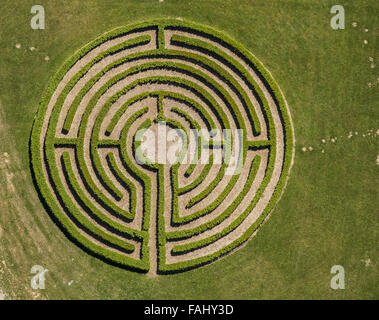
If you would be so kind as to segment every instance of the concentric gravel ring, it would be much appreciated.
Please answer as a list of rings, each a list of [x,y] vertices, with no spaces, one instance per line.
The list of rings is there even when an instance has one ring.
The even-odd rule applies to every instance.
[[[57,72],[44,95],[33,125],[30,147],[32,173],[37,189],[54,219],[69,237],[88,252],[112,264],[152,274],[183,271],[211,262],[233,250],[249,239],[268,215],[281,195],[292,163],[294,138],[288,107],[276,83],[258,60],[240,44],[214,29],[189,22],[170,19],[159,19],[116,29],[96,39],[75,53]],[[241,173],[227,175],[228,165],[216,163],[216,148],[211,142],[209,163],[141,166],[135,159],[136,131],[162,121],[183,129],[187,134],[192,129],[212,131],[230,129],[232,133],[240,130],[242,144]],[[205,152],[200,148],[196,152]]]

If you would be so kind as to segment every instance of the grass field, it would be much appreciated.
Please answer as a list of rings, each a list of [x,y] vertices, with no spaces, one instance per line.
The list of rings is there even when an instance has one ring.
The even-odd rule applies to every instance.
[[[30,8],[36,3],[28,0],[18,2],[3,0],[0,6],[3,17],[0,24],[0,297],[7,299],[289,299],[294,298],[317,299],[379,299],[378,266],[379,203],[378,198],[379,117],[378,98],[379,76],[377,63],[379,4],[375,0],[341,1],[346,13],[345,30],[333,31],[330,26],[330,8],[336,1],[286,0],[193,0],[189,1],[173,0],[85,1],[39,1],[46,11],[46,30],[30,29]],[[179,17],[214,27],[228,34],[249,49],[266,66],[280,86],[287,100],[292,116],[296,139],[295,160],[285,192],[270,218],[254,238],[238,251],[210,265],[183,273],[152,278],[111,266],[85,253],[64,236],[45,211],[35,190],[30,173],[28,147],[31,126],[40,100],[50,78],[73,52],[99,35],[116,27],[157,17]],[[47,268],[46,289],[37,291],[30,287],[31,267],[37,264]],[[346,287],[343,291],[330,289],[330,270],[333,265],[343,265],[346,275]]]

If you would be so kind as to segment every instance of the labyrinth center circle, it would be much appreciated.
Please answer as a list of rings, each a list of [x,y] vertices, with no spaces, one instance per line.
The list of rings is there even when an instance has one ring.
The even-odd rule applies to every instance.
[[[226,35],[209,27],[189,22],[170,19],[159,19],[115,29],[92,41],[69,58],[52,79],[43,97],[33,125],[30,145],[31,165],[34,181],[43,201],[60,227],[78,244],[88,252],[107,262],[134,270],[153,274],[183,271],[212,262],[235,249],[251,238],[279,200],[286,183],[293,157],[293,130],[287,104],[278,86],[270,74],[249,51]]]

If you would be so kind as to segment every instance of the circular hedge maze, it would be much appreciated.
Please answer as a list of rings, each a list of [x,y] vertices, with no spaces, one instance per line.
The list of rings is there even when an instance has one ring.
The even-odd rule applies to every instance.
[[[185,21],[162,18],[113,30],[91,42],[74,54],[55,75],[43,97],[33,125],[30,144],[32,174],[41,198],[51,216],[69,238],[89,253],[109,263],[141,272],[159,274],[183,271],[209,263],[228,253],[248,240],[260,226],[281,196],[292,161],[294,140],[290,117],[285,100],[275,82],[259,61],[240,44],[214,29]]]

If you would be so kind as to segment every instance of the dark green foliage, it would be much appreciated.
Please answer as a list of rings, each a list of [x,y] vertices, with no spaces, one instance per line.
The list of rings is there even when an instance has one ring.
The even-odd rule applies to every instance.
[[[208,177],[214,156],[210,155],[210,162],[203,169],[199,177],[185,187],[178,188],[178,163],[171,167],[171,177],[165,177],[162,165],[149,163],[144,166],[158,173],[158,217],[157,221],[158,253],[158,270],[163,273],[184,270],[208,263],[229,252],[247,240],[267,216],[281,195],[291,163],[293,144],[292,128],[284,99],[276,83],[257,59],[241,45],[223,34],[211,28],[188,22],[169,19],[149,21],[114,30],[96,39],[75,53],[59,70],[51,81],[42,99],[33,127],[30,147],[33,172],[39,191],[54,215],[70,236],[91,252],[116,264],[146,272],[149,268],[149,231],[151,210],[150,206],[152,189],[150,177],[134,164],[125,148],[131,125],[147,113],[148,107],[138,110],[126,122],[119,137],[115,139],[102,139],[101,125],[111,106],[127,92],[139,86],[150,84],[170,84],[196,93],[208,109],[182,94],[164,91],[143,92],[131,98],[118,109],[104,132],[105,136],[111,136],[117,124],[127,109],[137,102],[154,96],[159,100],[160,114],[155,120],[147,118],[139,129],[147,129],[153,121],[166,121],[170,126],[186,130],[176,121],[164,118],[162,111],[162,99],[167,98],[184,103],[200,115],[208,130],[214,130],[216,126],[207,110],[211,111],[225,130],[234,126],[242,130],[244,142],[242,156],[244,160],[249,149],[269,147],[269,162],[262,184],[244,212],[226,228],[217,234],[191,243],[190,238],[218,225],[232,214],[236,207],[243,201],[253,182],[261,161],[257,155],[251,165],[247,181],[235,199],[222,214],[194,228],[169,232],[165,231],[164,212],[165,208],[164,183],[171,183],[173,192],[172,211],[172,225],[179,226],[200,218],[214,211],[234,189],[240,175],[234,175],[227,186],[215,200],[192,214],[180,218],[177,200],[179,196],[194,189],[205,179],[210,179],[208,186],[188,202],[186,207],[189,208],[206,199],[225,175],[226,164],[222,164],[216,177]],[[273,195],[264,211],[251,227],[234,242],[216,252],[193,260],[166,265],[166,241],[189,239],[187,244],[174,246],[172,253],[178,255],[204,247],[227,235],[240,225],[256,205],[272,176],[276,152],[275,142],[276,134],[271,113],[262,90],[246,69],[234,58],[211,43],[178,35],[172,36],[171,43],[192,51],[172,50],[165,48],[164,28],[175,30],[183,30],[201,35],[226,47],[256,72],[276,102],[284,128],[285,144],[285,157],[281,175]],[[56,138],[56,129],[63,103],[71,90],[96,63],[109,56],[129,48],[145,45],[151,41],[150,36],[140,36],[114,46],[96,56],[66,83],[54,106],[43,145],[40,138],[49,101],[58,85],[78,60],[107,40],[131,33],[137,30],[156,30],[158,49],[138,52],[125,56],[107,65],[89,80],[74,98],[69,108],[61,133],[67,135],[72,129],[74,119],[79,106],[90,89],[109,71],[127,62],[137,62],[141,59],[149,60],[119,73],[102,85],[91,98],[87,105],[79,126],[77,138]],[[84,144],[85,131],[89,125],[89,117],[101,97],[116,84],[132,75],[151,70],[171,70],[199,80],[204,86],[177,76],[148,76],[131,82],[118,91],[114,91],[103,105],[93,125],[90,143],[90,160],[97,178],[110,195],[105,195],[91,176],[85,159]],[[100,147],[113,147],[120,156],[123,166],[143,187],[143,199],[137,199],[136,187],[118,168],[114,152],[106,155],[107,165],[117,181],[130,195],[130,209],[125,211],[118,203],[125,195],[108,176],[97,153]],[[252,142],[246,140],[248,129],[257,137],[262,129],[252,103],[239,83],[220,64],[226,65],[241,78],[257,99],[264,114],[269,140]],[[141,231],[129,228],[106,215],[93,204],[93,199],[114,217],[128,223],[135,218],[137,201],[143,201],[143,221]],[[127,239],[132,239],[141,243],[140,259],[133,259],[117,251],[132,252],[135,248]],[[226,85],[237,95],[249,118],[249,123],[245,123],[237,104],[226,89]],[[61,164],[57,163],[55,156],[56,147],[72,147],[75,155],[73,160],[66,151],[62,155]],[[187,114],[179,109],[171,109],[190,123],[190,128],[199,129],[199,125]],[[95,239],[117,250],[111,250],[86,238],[76,227],[82,228]],[[83,192],[70,162],[75,161],[87,192]],[[58,173],[61,166],[70,191],[75,197],[76,203],[71,199]],[[211,90],[226,104],[231,120],[216,100],[205,88]],[[110,233],[93,225],[77,208],[78,203],[89,216]],[[196,165],[191,163],[185,174],[190,177]],[[212,77],[195,66],[200,66],[212,73]],[[134,141],[133,149],[135,153],[139,143]],[[190,64],[172,61],[179,58]],[[166,61],[153,61],[159,57]],[[226,84],[221,86],[215,78]],[[46,182],[44,169],[49,178]],[[201,145],[196,153],[201,154]],[[54,195],[58,195],[58,204]]]

